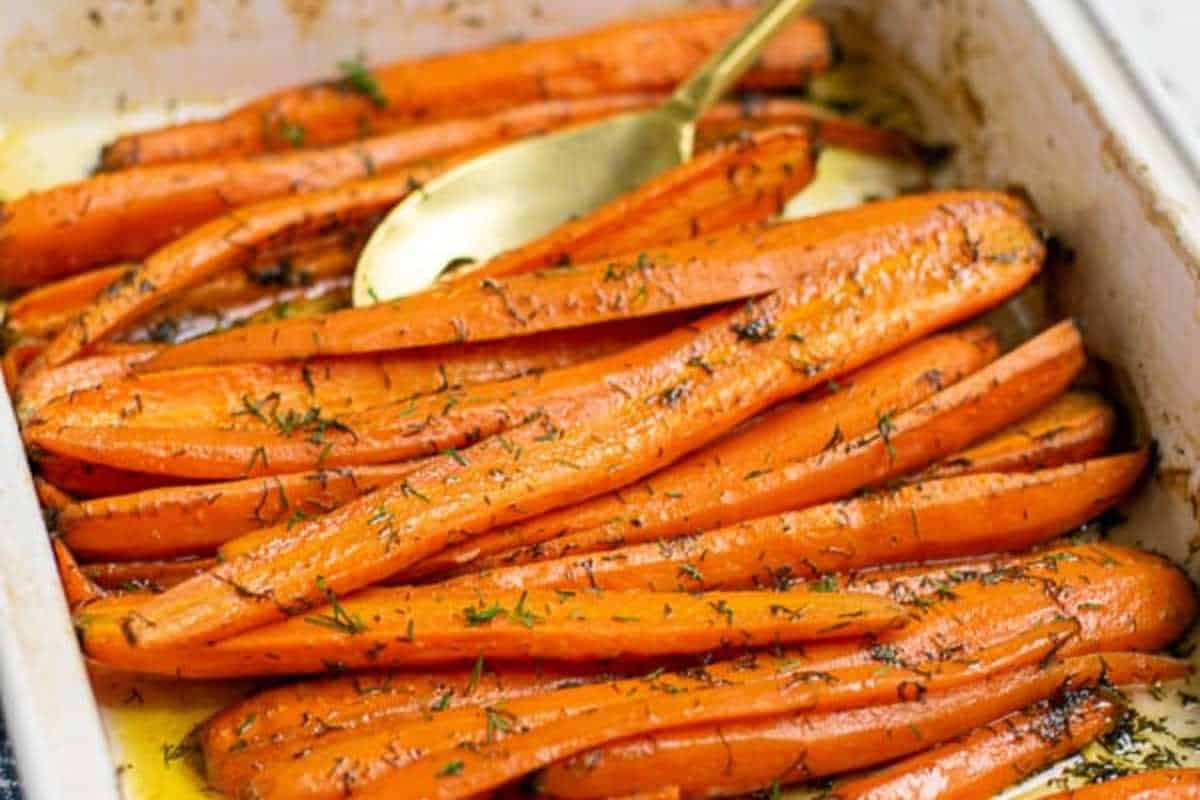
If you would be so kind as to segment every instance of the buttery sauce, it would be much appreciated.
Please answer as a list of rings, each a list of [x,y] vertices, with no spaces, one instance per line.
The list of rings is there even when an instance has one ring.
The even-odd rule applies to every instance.
[[[110,739],[113,756],[125,796],[131,800],[211,800],[216,794],[206,787],[189,735],[198,723],[251,690],[252,684],[135,679],[115,674],[93,674],[93,683]],[[1135,693],[1131,698],[1137,717],[1104,744],[1098,743],[1000,795],[1006,800],[1037,797],[1084,781],[1080,776],[1097,771],[1096,764],[1111,763],[1118,769],[1132,770],[1151,766],[1200,765],[1200,716],[1183,708],[1200,700],[1200,679]],[[196,105],[167,110],[140,110],[39,128],[0,124],[0,199],[80,177],[93,168],[99,146],[117,131],[148,127],[187,117],[216,113],[216,105]],[[927,173],[918,166],[828,147],[820,156],[815,180],[788,204],[784,216],[797,217],[845,207],[921,188],[929,183]],[[823,788],[790,790],[783,795],[792,798],[820,798]],[[841,87],[836,77],[814,86],[814,93],[836,94]]]

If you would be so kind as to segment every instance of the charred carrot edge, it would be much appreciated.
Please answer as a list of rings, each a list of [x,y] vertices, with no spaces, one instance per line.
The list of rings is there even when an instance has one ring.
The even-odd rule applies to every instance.
[[[735,470],[727,468],[727,452],[710,459],[702,452],[639,485],[534,519],[482,540],[493,554],[472,564],[476,570],[591,553],[723,526],[751,518],[825,502],[916,469],[969,445],[972,441],[1029,414],[1063,391],[1087,360],[1078,330],[1070,320],[1059,324],[978,371],[895,416],[890,409],[872,408],[875,423],[871,432],[846,441],[835,433],[817,453],[784,459],[777,468],[769,457],[776,443],[770,436],[746,452],[759,457]],[[499,538],[519,545],[497,552]],[[736,449],[742,444],[735,439],[727,449]],[[745,436],[753,443],[754,429]]]
[[[954,689],[926,694],[920,701],[834,713],[794,714],[715,725],[701,725],[634,738],[567,759],[544,770],[536,782],[541,793],[564,798],[599,797],[662,784],[678,785],[685,796],[706,791],[734,795],[782,783],[809,780],[878,764],[927,748],[930,742],[943,741],[1066,690],[1083,691],[1106,679],[1121,685],[1177,678],[1190,672],[1187,664],[1172,659],[1123,653],[1103,653],[1016,669]]]
[[[1011,714],[925,753],[911,757],[870,775],[836,784],[830,795],[831,800],[886,800],[890,798],[928,796],[989,797],[1076,751],[1111,730],[1119,720],[1124,707],[1101,695],[1090,693],[1074,693],[1044,701],[1028,709]]]
[[[161,591],[215,565],[215,559],[182,559],[174,560],[88,563],[80,568],[82,573],[100,588],[112,591]]]
[[[800,670],[819,671],[865,663],[922,661],[952,641],[964,656],[1066,615],[1081,622],[1083,635],[1064,646],[1065,656],[1123,648],[1154,650],[1166,646],[1189,627],[1197,606],[1188,580],[1170,563],[1120,546],[1103,545],[1058,548],[1040,554],[900,570],[878,570],[862,579],[828,578],[821,588],[840,583],[852,591],[865,591],[892,597],[911,607],[913,623],[870,644],[857,641],[808,645],[803,651],[783,650],[780,657]],[[399,720],[422,718],[433,710],[471,705],[499,706],[534,692],[555,690],[570,680],[604,680],[638,675],[637,665],[610,662],[592,667],[616,672],[613,676],[566,673],[558,668],[490,664],[474,692],[462,672],[421,675],[385,673],[307,681],[269,690],[225,711],[208,725],[208,753],[231,753],[228,760],[259,763],[259,747],[278,744],[281,751],[299,752],[312,740],[332,735],[321,720],[329,720],[348,736]],[[710,665],[707,674],[717,681],[734,680],[747,665],[740,660],[727,665]],[[253,716],[254,726],[242,725]]]
[[[65,597],[70,608],[74,609],[103,596],[104,592],[95,585],[80,568],[73,555],[66,545],[60,539],[54,538],[51,542],[57,566]]]
[[[586,215],[563,225],[522,247],[499,256],[480,267],[452,280],[469,282],[503,277],[627,254],[648,247],[660,247],[696,238],[739,224],[761,222],[781,211],[788,200],[812,180],[816,166],[808,132],[801,128],[777,128],[759,133],[700,155]]]
[[[123,669],[184,677],[215,677],[324,672],[334,663],[350,668],[471,662],[482,652],[501,660],[536,658],[572,661],[706,652],[729,644],[756,646],[878,633],[904,623],[903,609],[883,598],[831,593],[799,593],[784,599],[771,592],[716,593],[703,596],[674,593],[581,593],[569,597],[553,592],[500,592],[487,595],[404,589],[376,589],[340,600],[330,592],[329,604],[283,622],[206,646],[179,649],[138,647],[126,634],[125,617],[138,608],[140,597],[92,604],[77,618],[86,653],[100,662]]]
[[[684,356],[680,348],[684,340],[716,336],[712,325],[722,328],[723,346],[742,350],[753,344],[765,361],[786,348],[802,388],[811,387],[822,371],[842,374],[894,345],[873,341],[844,362],[794,338],[774,340],[774,328],[738,333],[727,326],[744,324],[732,321],[680,330],[617,356],[549,374],[535,384],[515,382],[472,391],[473,400],[448,408],[381,408],[340,418],[338,430],[328,430],[322,440],[280,435],[276,427],[249,421],[230,431],[229,426],[189,428],[139,427],[135,416],[118,425],[90,427],[57,424],[52,415],[26,429],[26,440],[48,450],[102,463],[118,463],[142,470],[211,479],[308,470],[320,464],[335,466],[403,460],[500,432],[532,414],[544,414],[562,428],[583,417],[606,418],[609,409],[629,404],[624,378],[674,362],[686,384],[711,384],[715,375],[731,369],[715,365],[703,348]],[[794,271],[788,286],[844,285],[851,262],[867,273],[893,270],[920,285],[921,302],[946,303],[947,322],[960,321],[966,308],[979,309],[999,298],[986,292],[971,296],[933,278],[943,269],[977,269],[994,277],[1003,294],[1024,280],[1041,261],[1042,248],[1012,202],[1001,195],[950,195],[909,198],[875,204],[848,216],[836,214],[777,226],[763,235],[733,239],[739,268],[713,277],[713,281],[733,280],[740,292],[757,280],[746,275],[760,259],[774,273]],[[857,300],[844,294],[804,302],[788,287],[789,302],[816,327],[820,305],[848,306]],[[709,255],[675,262],[682,272],[663,266],[672,281],[697,266],[711,267],[723,258]],[[878,218],[904,218],[905,224],[863,228],[867,208]],[[511,278],[511,282],[542,277],[559,292],[574,278],[538,274]],[[897,344],[905,344],[936,327],[918,319]],[[954,248],[948,242],[967,235],[975,236],[982,249]],[[841,226],[858,232],[823,240],[815,235]],[[661,282],[651,295],[668,294],[676,305],[681,296]],[[893,317],[909,313],[909,305],[878,312]],[[390,314],[407,301],[398,301],[382,308]],[[426,315],[431,307],[425,299],[416,306]],[[682,244],[669,251],[682,259]],[[244,332],[275,327],[264,325],[245,328]],[[681,361],[710,367],[685,368]],[[372,314],[378,306],[352,312]],[[903,257],[930,268],[922,271]],[[631,263],[634,274],[649,273]],[[444,314],[432,324],[446,326]],[[499,306],[494,311],[512,321]],[[515,295],[501,293],[512,303]]]
[[[440,584],[445,587],[487,590],[537,588],[679,591],[729,590],[757,587],[787,587],[790,583],[873,566],[962,557],[1023,549],[1071,530],[1107,510],[1125,496],[1145,470],[1147,454],[1143,452],[1059,467],[1026,475],[985,474],[924,482],[892,492],[870,495],[668,541],[618,548],[605,553],[565,558],[485,571]]]
[[[1021,421],[956,455],[932,465],[914,479],[944,478],[971,472],[998,472],[1034,470],[1091,458],[1103,452],[1112,438],[1116,420],[1115,410],[1101,397],[1092,393],[1069,392],[1025,420]]]
[[[418,122],[460,116],[464,108],[481,115],[523,103],[628,92],[669,91],[747,21],[745,11],[719,10],[620,24],[569,36],[496,46],[475,51],[390,64],[370,71],[356,64],[342,81],[294,88],[263,97],[216,120],[195,122],[120,137],[102,151],[102,165],[105,169],[289,149],[298,130],[309,147],[340,142]],[[823,24],[803,18],[776,37],[742,84],[754,88],[792,87],[831,63],[832,45]]]
[[[440,713],[431,723],[402,725],[367,736],[316,744],[311,753],[298,759],[281,758],[243,787],[246,794],[265,798],[300,797],[306,800],[334,800],[349,775],[357,790],[371,796],[393,796],[407,783],[419,797],[464,797],[487,790],[586,749],[631,736],[698,723],[714,724],[804,710],[810,713],[844,710],[917,698],[928,692],[944,691],[1047,658],[1078,630],[1067,622],[1028,632],[1002,648],[991,648],[970,659],[880,671],[877,665],[863,665],[831,671],[820,678],[771,664],[753,665],[733,680],[710,682],[697,677],[666,675],[570,689],[511,703],[503,708],[514,723],[499,731],[485,708]],[[394,752],[404,753],[418,735],[422,746],[417,757],[386,759],[388,736],[398,743]],[[461,759],[462,767],[452,775],[439,773],[448,759]],[[476,745],[470,749],[456,746],[464,740]]]
[[[1154,770],[1052,795],[1047,800],[1193,800],[1200,797],[1200,769],[1179,768]]]
[[[463,538],[625,485],[700,447],[774,402],[810,388],[1003,300],[1024,285],[1038,270],[1043,251],[1028,225],[1012,229],[1012,213],[976,223],[960,216],[938,241],[960,255],[956,258],[911,260],[905,255],[817,271],[799,287],[779,291],[737,309],[718,312],[692,326],[622,354],[634,367],[622,376],[607,375],[605,387],[622,396],[601,414],[575,418],[567,429],[540,418],[522,428],[530,439],[517,454],[505,449],[504,437],[493,437],[470,449],[454,485],[413,475],[401,483],[292,530],[284,536],[149,600],[123,626],[132,640],[147,648],[215,640],[280,618],[284,607],[322,599],[314,579],[324,573],[333,591],[345,593],[386,578]],[[851,311],[857,324],[849,328],[836,322]],[[996,223],[1004,233],[994,242],[988,234]],[[709,369],[692,366],[699,357]]]

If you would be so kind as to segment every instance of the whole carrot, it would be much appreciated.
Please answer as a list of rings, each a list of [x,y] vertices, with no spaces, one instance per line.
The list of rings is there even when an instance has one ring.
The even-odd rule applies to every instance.
[[[671,540],[469,574],[441,585],[465,589],[586,588],[690,591],[780,586],[829,574],[895,563],[935,560],[1023,549],[1068,531],[1104,512],[1126,495],[1145,469],[1146,452],[1069,465],[1026,475],[983,474],[915,484],[893,492],[871,495]]]
[[[64,543],[58,539],[52,539],[52,546],[64,594],[69,607],[75,608],[101,597],[103,593],[80,568],[74,556]]]
[[[342,668],[381,666],[470,663],[483,654],[499,660],[544,659],[582,661],[698,653],[729,647],[757,647],[877,633],[904,624],[904,611],[892,602],[874,596],[800,591],[783,598],[772,592],[739,592],[698,595],[675,593],[577,593],[570,596],[550,591],[467,593],[429,589],[374,589],[342,600],[336,597],[321,578],[317,590],[327,592],[328,605],[309,608],[301,616],[205,646],[174,648],[141,648],[127,634],[126,616],[139,607],[137,597],[89,604],[76,618],[85,651],[94,659],[120,669],[183,677],[224,677],[325,672],[334,664]]]
[[[1057,325],[989,365],[906,410],[867,406],[869,433],[858,433],[860,426],[850,427],[849,438],[837,430],[815,450],[780,447],[784,435],[768,426],[727,440],[629,488],[525,522],[458,548],[452,556],[460,561],[475,545],[492,554],[472,567],[487,568],[596,552],[620,546],[648,542],[827,501],[902,474],[965,447],[978,438],[1036,410],[1064,390],[1086,362],[1078,330],[1069,321]],[[780,431],[791,423],[800,410],[779,416]]]
[[[1200,769],[1180,769],[1153,770],[1053,795],[1049,800],[1193,800],[1200,797]]]
[[[1112,729],[1120,719],[1124,707],[1091,690],[1065,694],[1002,718],[952,741],[866,776],[837,783],[830,794],[831,800],[886,800],[903,797],[937,798],[941,800],[966,800],[993,795],[1080,749]]]
[[[667,731],[633,739],[588,752],[549,767],[538,778],[540,792],[561,798],[596,798],[661,784],[678,785],[686,798],[737,795],[778,784],[809,780],[887,762],[966,732],[1041,700],[1096,686],[1103,679],[1121,685],[1167,680],[1187,674],[1190,667],[1177,660],[1123,653],[1108,653],[1070,658],[1014,670],[945,692],[929,693],[916,702],[899,703],[837,713],[803,713]]]
[[[1002,300],[1026,282],[1038,269],[1042,248],[1026,234],[996,242],[1001,251],[993,255],[982,238],[951,264],[900,257],[884,259],[877,266],[819,270],[800,287],[778,291],[736,310],[717,312],[681,335],[661,338],[624,354],[637,367],[612,389],[624,397],[601,415],[575,418],[571,429],[546,428],[544,418],[529,423],[537,436],[517,453],[506,452],[485,439],[489,455],[479,458],[469,452],[457,483],[422,479],[420,474],[290,531],[287,535],[149,600],[124,627],[132,639],[149,648],[217,639],[280,618],[283,607],[321,599],[314,578],[327,574],[332,590],[345,593],[391,576],[459,540],[627,484],[703,445],[774,402],[814,386]],[[698,357],[709,369],[692,365]],[[841,324],[852,315],[857,325]]]
[[[188,123],[118,138],[102,153],[102,167],[116,169],[145,164],[247,154],[292,148],[299,137],[308,147],[341,142],[419,122],[461,116],[465,108],[477,115],[535,101],[589,97],[616,93],[670,90],[745,23],[749,13],[742,10],[713,10],[614,25],[574,35],[495,46],[476,51],[398,62],[369,71],[357,63],[346,63],[342,80],[285,90],[256,100],[218,119]],[[756,88],[793,86],[830,64],[833,48],[823,24],[803,18],[776,37],[742,84]]]

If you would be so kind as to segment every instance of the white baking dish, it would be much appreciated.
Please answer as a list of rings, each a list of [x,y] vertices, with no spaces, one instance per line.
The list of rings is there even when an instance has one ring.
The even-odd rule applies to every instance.
[[[915,101],[929,135],[959,144],[953,172],[962,183],[1021,188],[1033,199],[1051,229],[1076,249],[1076,266],[1054,277],[1057,304],[1081,322],[1094,353],[1113,364],[1138,403],[1143,421],[1160,445],[1161,464],[1116,535],[1186,560],[1192,538],[1200,536],[1200,369],[1200,179],[1196,163],[1129,67],[1110,56],[1102,20],[1081,0],[827,0],[819,11],[848,31],[861,31],[887,45],[872,52],[884,63],[902,61],[916,73],[886,71]],[[479,44],[519,34],[543,34],[688,5],[680,0],[401,0],[387,4],[370,0],[253,0],[245,2],[43,0],[7,3],[0,24],[0,190],[8,194],[77,177],[92,164],[99,144],[113,132],[212,111],[269,87],[325,76],[338,60],[363,52],[373,61]],[[0,690],[27,797],[104,800],[118,796],[117,772],[74,640],[12,415],[5,401],[0,414]]]

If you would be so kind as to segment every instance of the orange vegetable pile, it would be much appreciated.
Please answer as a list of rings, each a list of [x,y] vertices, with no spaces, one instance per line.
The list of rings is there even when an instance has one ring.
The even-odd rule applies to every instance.
[[[85,656],[108,669],[181,678],[272,678],[273,684],[215,715],[196,732],[211,787],[236,798],[471,798],[530,790],[561,798],[733,796],[828,777],[835,798],[987,797],[1112,731],[1128,713],[1116,688],[1184,678],[1187,663],[1158,654],[1187,631],[1198,611],[1190,580],[1157,555],[1071,535],[1127,498],[1148,469],[1146,447],[1114,447],[1118,411],[1080,379],[1088,360],[1075,323],[1062,319],[1006,350],[980,315],[1005,303],[1039,274],[1047,255],[1033,211],[1019,199],[991,190],[930,191],[784,222],[776,214],[812,180],[821,141],[903,158],[919,151],[906,138],[779,96],[720,106],[700,124],[701,153],[634,192],[488,264],[464,266],[424,293],[362,309],[346,308],[349,275],[364,240],[387,209],[452,163],[506,141],[653,103],[743,21],[746,11],[720,10],[382,67],[271,95],[216,119],[124,136],[106,149],[100,175],[12,201],[0,219],[0,282],[31,290],[9,305],[6,369]],[[806,18],[784,33],[745,80],[746,89],[786,90],[830,65],[832,46],[824,26]],[[1131,777],[1120,796],[1195,797],[1193,771]]]

